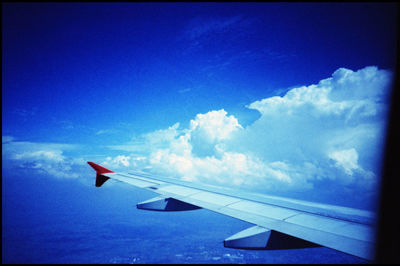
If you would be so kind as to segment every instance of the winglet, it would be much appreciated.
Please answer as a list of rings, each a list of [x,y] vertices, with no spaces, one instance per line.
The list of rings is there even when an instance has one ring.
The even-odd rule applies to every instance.
[[[110,173],[114,173],[114,171],[112,171],[104,167],[92,162],[88,162],[88,164],[98,173],[96,174]]]
[[[99,187],[103,185],[109,178],[101,174],[110,173],[114,173],[114,171],[112,171],[104,167],[92,162],[88,162],[89,165],[95,170],[97,175],[96,176],[96,187]]]

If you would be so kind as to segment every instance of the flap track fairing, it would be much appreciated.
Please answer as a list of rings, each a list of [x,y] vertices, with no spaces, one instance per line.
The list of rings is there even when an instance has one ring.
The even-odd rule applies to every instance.
[[[174,198],[157,197],[137,204],[137,208],[139,209],[157,211],[183,211],[199,209],[202,208],[191,204],[174,199]]]
[[[242,249],[267,250],[288,249],[301,248],[318,247],[319,245],[285,234],[258,226],[254,226],[244,230],[231,236],[224,240],[224,247],[231,248]]]

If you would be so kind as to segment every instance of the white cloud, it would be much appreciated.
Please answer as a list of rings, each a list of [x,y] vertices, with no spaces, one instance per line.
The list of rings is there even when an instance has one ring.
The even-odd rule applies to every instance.
[[[204,183],[224,185],[231,184],[238,186],[244,185],[253,188],[257,186],[261,186],[265,188],[271,188],[277,180],[286,183],[291,183],[291,179],[285,170],[281,168],[284,164],[276,162],[267,165],[252,156],[241,153],[227,152],[223,153],[221,159],[214,156],[209,156],[201,158],[197,157],[192,154],[188,156],[178,155],[166,149],[151,154],[149,163],[152,165],[154,171],[160,174],[169,175],[180,177],[185,180],[196,181]]]
[[[378,175],[379,165],[376,157],[381,155],[385,125],[387,96],[389,95],[392,76],[390,72],[373,67],[367,67],[357,71],[341,68],[334,72],[332,77],[322,80],[317,84],[292,88],[282,97],[276,96],[249,103],[248,108],[258,110],[262,116],[246,128],[242,127],[234,116],[228,115],[225,110],[211,111],[204,114],[198,114],[190,123],[190,127],[181,129],[177,123],[170,128],[143,135],[136,143],[136,147],[146,151],[141,166],[145,165],[154,172],[190,180],[268,190],[297,190],[311,189],[321,181],[373,190]]]
[[[138,169],[142,170],[148,168],[148,158],[145,156],[139,155],[132,153],[128,155],[118,155],[114,157],[109,156],[102,160],[99,160],[97,163],[111,169],[115,171],[123,171],[129,169],[134,169],[138,170]]]
[[[61,162],[64,160],[64,156],[62,155],[62,151],[58,150],[40,150],[36,151],[33,151],[20,153],[14,154],[13,158],[17,160],[41,160],[53,162],[58,163],[56,162]]]
[[[269,160],[287,160],[294,162],[316,159],[320,162],[326,155],[325,151],[355,148],[363,156],[368,156],[371,152],[376,152],[378,148],[376,143],[380,143],[380,138],[384,135],[385,111],[384,96],[389,93],[391,77],[388,71],[369,67],[358,71],[344,70],[336,71],[333,77],[322,80],[316,85],[305,86],[291,89],[285,96],[267,98],[250,104],[249,108],[257,110],[263,115],[250,126],[236,139],[236,143],[243,143],[246,149],[250,149],[263,158]],[[348,90],[358,91],[347,99],[343,87],[344,82],[349,86]],[[376,94],[372,97],[372,89],[364,90],[365,86],[370,86],[374,83]],[[373,151],[369,148],[371,144],[374,148]]]
[[[190,121],[190,132],[198,131],[209,141],[218,141],[226,139],[230,137],[231,133],[238,129],[242,128],[237,119],[233,115],[228,116],[226,111],[222,109],[218,111],[211,111],[205,114],[197,114],[195,119]]]
[[[391,72],[384,70],[379,70],[375,67],[367,67],[355,72],[349,69],[341,68],[334,72],[332,77],[320,81],[317,85],[303,86],[298,88],[294,88],[287,92],[284,97],[275,96],[251,103],[248,107],[257,110],[264,115],[276,115],[279,113],[286,115],[294,115],[294,113],[307,111],[307,114],[314,117],[329,116],[334,116],[339,117],[344,114],[348,120],[352,117],[359,119],[376,115],[378,110],[383,107],[381,102],[388,93],[388,89],[391,83],[392,77]]]
[[[140,170],[147,170],[157,174],[195,181],[226,186],[237,186],[262,192],[281,191],[303,191],[322,187],[327,192],[334,191],[333,187],[352,192],[354,188],[369,192],[374,191],[380,171],[379,165],[385,133],[385,122],[387,111],[387,98],[389,94],[392,76],[390,72],[373,67],[367,67],[357,71],[341,68],[334,72],[332,76],[314,84],[292,88],[282,97],[276,96],[249,103],[248,108],[256,110],[262,115],[255,121],[246,127],[241,126],[236,118],[222,109],[196,115],[186,128],[177,123],[165,129],[161,129],[133,138],[129,143],[107,147],[114,150],[122,150],[126,153],[99,160],[100,164],[117,171]],[[87,167],[86,161],[66,156],[64,152],[77,148],[73,145],[63,144],[20,142],[9,136],[3,136],[3,157],[30,170],[41,171],[57,176],[76,177],[76,167]]]
[[[192,148],[192,152],[200,156],[208,156],[213,155],[216,151],[216,144],[222,142],[231,138],[233,133],[241,129],[242,128],[237,119],[232,115],[228,116],[226,111],[222,109],[218,111],[211,111],[205,114],[200,114],[196,115],[195,119],[190,121],[190,127],[186,134],[188,139],[190,139],[190,143]]]
[[[346,174],[351,175],[353,175],[353,170],[357,169],[359,168],[358,161],[358,155],[357,151],[353,148],[351,149],[342,150],[338,151],[334,151],[328,154],[328,157],[334,160],[337,167],[343,168]]]
[[[120,168],[121,166],[128,167],[132,164],[130,162],[131,158],[130,156],[120,155],[119,155],[114,158],[108,157],[107,157],[105,161],[100,164],[105,165],[111,165],[115,168]]]
[[[15,138],[8,136],[3,136],[3,147],[2,145],[3,161],[6,168],[10,167],[15,169],[22,170],[26,173],[35,173],[46,174],[50,176],[65,178],[77,178],[81,169],[84,164],[84,160],[81,158],[73,158],[63,155],[64,151],[69,151],[77,149],[78,145],[53,143],[39,143],[23,141],[15,141]]]

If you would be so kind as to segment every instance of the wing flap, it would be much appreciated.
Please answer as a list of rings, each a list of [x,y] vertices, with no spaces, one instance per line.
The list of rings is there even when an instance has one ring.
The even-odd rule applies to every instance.
[[[169,186],[165,186],[157,190],[158,193],[163,194],[168,194],[176,196],[181,196],[185,197],[188,196],[202,192],[202,190],[191,188],[183,186],[175,185],[167,185]]]
[[[305,227],[312,228],[326,232],[332,233],[345,236],[351,236],[351,237],[359,240],[372,242],[374,233],[370,226],[362,225],[363,224],[350,223],[346,221],[310,214],[304,213],[289,218],[285,221],[290,223],[300,225]]]
[[[269,205],[268,205],[261,203],[254,202],[246,200],[241,201],[233,204],[228,207],[236,210],[248,212],[253,214],[257,214],[279,220],[283,220],[298,214],[300,214],[300,212],[291,209]]]
[[[221,207],[224,206],[232,204],[237,202],[241,200],[239,198],[223,195],[219,194],[210,192],[203,192],[205,191],[198,193],[189,196],[190,198],[195,199],[206,202],[211,203],[218,203]]]

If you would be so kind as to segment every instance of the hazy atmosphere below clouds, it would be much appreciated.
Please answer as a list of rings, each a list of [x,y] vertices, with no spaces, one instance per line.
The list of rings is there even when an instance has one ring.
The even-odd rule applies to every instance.
[[[151,198],[154,194],[112,181],[99,188],[94,187],[95,172],[85,162],[93,161],[117,172],[142,171],[189,181],[233,188],[256,193],[274,195],[375,211],[380,187],[381,168],[396,55],[396,4],[356,3],[151,3],[8,3],[2,5],[3,58],[2,109],[2,225],[3,263],[352,263],[366,261],[326,248],[267,251],[250,251],[226,249],[222,243],[223,239],[250,226],[250,224],[204,210],[173,213],[148,212],[135,209],[136,203]]]

